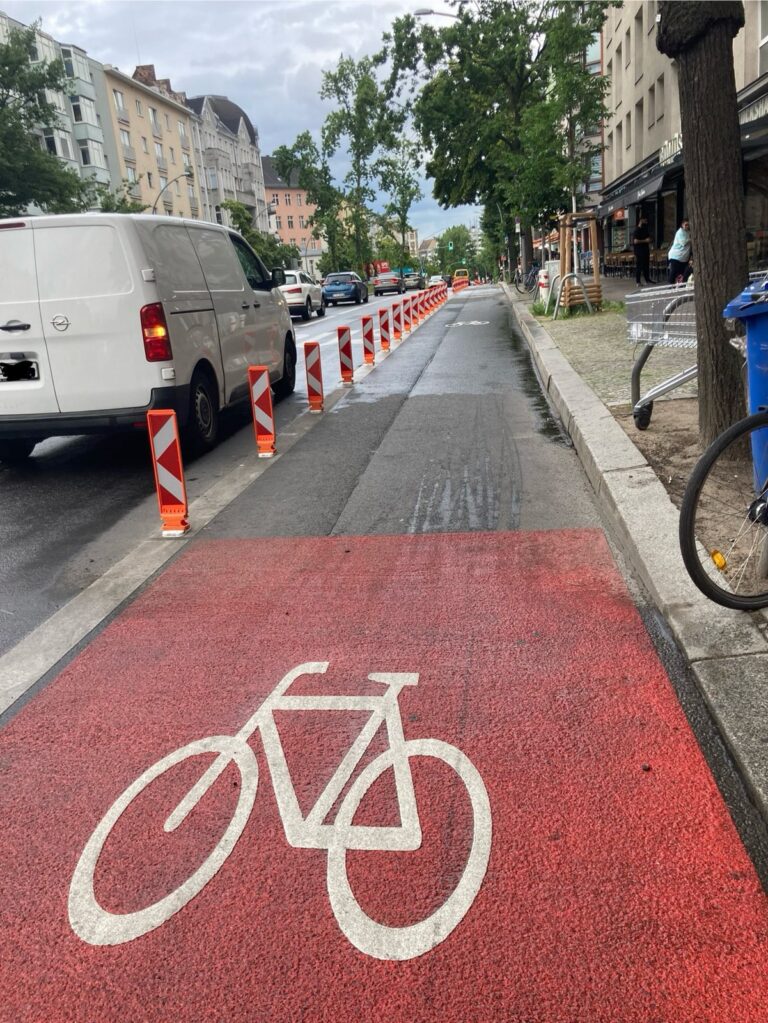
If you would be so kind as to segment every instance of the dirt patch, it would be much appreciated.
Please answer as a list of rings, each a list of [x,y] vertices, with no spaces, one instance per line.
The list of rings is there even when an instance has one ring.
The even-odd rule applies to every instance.
[[[644,432],[635,427],[630,406],[611,408],[612,412],[631,440],[642,453],[658,476],[676,507],[680,507],[684,491],[693,469],[701,454],[698,435],[698,398],[680,398],[655,402],[650,426]]]

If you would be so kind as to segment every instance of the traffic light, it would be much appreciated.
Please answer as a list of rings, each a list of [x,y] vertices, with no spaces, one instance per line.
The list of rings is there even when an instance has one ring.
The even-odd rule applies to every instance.
[[[453,251],[454,246],[453,241],[448,241],[448,251]]]

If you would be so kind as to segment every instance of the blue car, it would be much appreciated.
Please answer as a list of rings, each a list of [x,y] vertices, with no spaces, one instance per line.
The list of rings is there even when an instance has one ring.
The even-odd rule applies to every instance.
[[[341,272],[330,274],[326,277],[322,291],[325,304],[335,306],[338,302],[368,303],[369,298],[367,284],[354,272]]]

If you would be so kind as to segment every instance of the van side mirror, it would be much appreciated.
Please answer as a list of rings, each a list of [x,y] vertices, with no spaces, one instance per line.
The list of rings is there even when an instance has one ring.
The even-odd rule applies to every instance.
[[[272,269],[271,277],[272,287],[279,287],[285,284],[285,273],[284,268],[278,267]]]

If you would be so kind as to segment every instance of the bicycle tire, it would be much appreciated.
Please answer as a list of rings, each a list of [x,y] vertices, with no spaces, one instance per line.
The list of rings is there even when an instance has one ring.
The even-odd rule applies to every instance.
[[[460,923],[471,907],[483,882],[489,861],[492,838],[492,823],[490,803],[482,777],[467,756],[456,747],[436,739],[407,740],[404,745],[408,758],[415,756],[431,757],[443,762],[454,770],[465,787],[471,803],[473,816],[473,837],[469,855],[460,879],[443,904],[424,920],[406,926],[387,926],[374,920],[362,909],[350,887],[346,865],[347,848],[340,844],[331,845],[328,852],[327,877],[328,894],[332,910],[342,932],[359,951],[378,959],[403,961],[423,955],[445,940]],[[390,748],[371,762],[357,779],[344,798],[336,819],[336,826],[342,830],[351,823],[363,798],[383,772],[394,765],[394,751]]]
[[[693,582],[710,600],[728,608],[739,610],[755,610],[768,606],[768,507],[763,499],[768,497],[764,464],[759,470],[764,484],[758,489],[755,484],[753,446],[768,451],[768,435],[757,438],[757,431],[768,428],[768,411],[762,411],[739,421],[719,436],[701,456],[688,482],[681,507],[679,527],[679,542],[684,564]]]
[[[527,286],[526,281],[522,274],[517,270],[514,277],[514,285],[519,294],[525,294],[527,290]]]
[[[532,271],[526,284],[526,289],[529,294],[534,292],[536,290],[538,282],[538,271]]]

